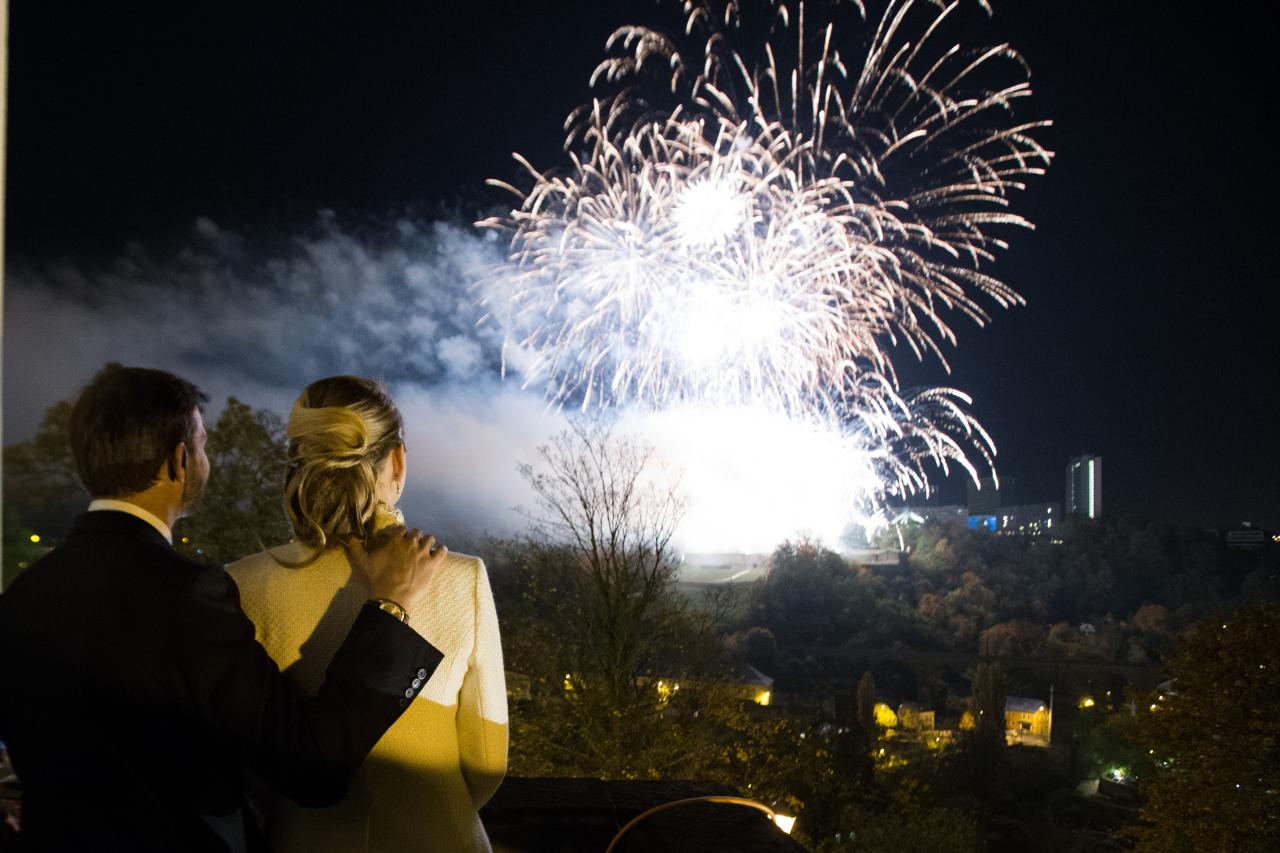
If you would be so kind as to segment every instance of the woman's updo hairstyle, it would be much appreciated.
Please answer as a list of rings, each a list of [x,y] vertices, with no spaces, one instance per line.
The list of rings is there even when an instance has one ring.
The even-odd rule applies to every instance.
[[[293,406],[287,427],[288,453],[285,493],[286,509],[295,534],[302,543],[317,549],[349,539],[366,540],[372,532],[377,501],[375,490],[378,470],[396,447],[403,444],[403,419],[382,384],[356,376],[335,376],[313,382],[303,391]]]

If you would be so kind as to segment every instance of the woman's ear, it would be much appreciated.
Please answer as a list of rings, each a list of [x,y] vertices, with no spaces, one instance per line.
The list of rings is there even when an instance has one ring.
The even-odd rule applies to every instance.
[[[403,485],[407,470],[407,462],[405,446],[400,443],[392,452],[392,478]]]

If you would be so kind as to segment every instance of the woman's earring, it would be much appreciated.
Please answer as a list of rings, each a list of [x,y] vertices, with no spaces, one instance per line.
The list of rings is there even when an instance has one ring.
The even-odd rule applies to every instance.
[[[393,523],[404,526],[404,516],[399,507],[380,500],[377,503],[378,509],[391,518]]]

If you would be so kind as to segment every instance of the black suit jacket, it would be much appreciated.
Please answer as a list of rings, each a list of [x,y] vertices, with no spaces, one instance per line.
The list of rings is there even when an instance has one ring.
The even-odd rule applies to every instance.
[[[65,541],[20,576],[0,597],[0,732],[23,784],[23,850],[225,851],[228,847],[212,825],[238,821],[246,769],[302,805],[323,806],[339,800],[360,762],[430,676],[443,656],[408,626],[370,605],[363,610],[334,659],[317,695],[308,699],[287,681],[254,637],[254,628],[240,607],[237,587],[223,570],[198,565],[178,555],[151,525],[124,512],[100,511],[81,514]],[[249,825],[249,850],[262,844]]]

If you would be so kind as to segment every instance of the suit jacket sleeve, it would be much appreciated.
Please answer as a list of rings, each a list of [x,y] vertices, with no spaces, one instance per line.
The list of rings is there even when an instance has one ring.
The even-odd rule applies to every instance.
[[[473,647],[459,696],[457,723],[461,770],[474,806],[478,811],[492,796],[506,774],[508,751],[508,714],[504,667],[497,614],[485,566],[478,561],[474,591],[475,634]]]
[[[305,696],[283,676],[272,659],[255,639],[253,624],[241,609],[237,586],[222,569],[207,569],[198,574],[177,625],[173,665],[181,696],[209,733],[241,756],[242,764],[302,806],[325,806],[340,800],[361,761],[422,688],[442,659],[441,653],[407,625],[369,605],[363,608],[327,670],[326,677],[314,698]]]

